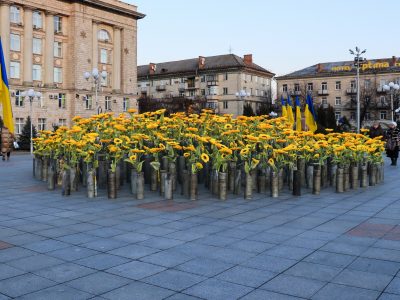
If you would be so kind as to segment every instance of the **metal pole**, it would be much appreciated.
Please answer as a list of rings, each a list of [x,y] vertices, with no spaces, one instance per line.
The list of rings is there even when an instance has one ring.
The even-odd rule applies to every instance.
[[[359,56],[357,53],[357,133],[360,133],[360,93],[359,76]]]
[[[393,92],[391,92],[391,120],[393,123],[394,119],[394,115],[393,100]]]
[[[33,124],[32,107],[32,105],[33,98],[29,97],[30,103],[30,116],[31,120],[29,121],[31,121],[30,126],[30,152],[32,156],[33,154]]]

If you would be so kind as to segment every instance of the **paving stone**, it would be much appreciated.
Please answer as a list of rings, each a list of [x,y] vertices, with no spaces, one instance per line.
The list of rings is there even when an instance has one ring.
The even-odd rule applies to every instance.
[[[171,300],[199,300],[200,298],[187,295],[188,294],[179,293],[177,293],[167,298],[164,299]]]
[[[265,252],[266,255],[281,257],[289,259],[301,259],[313,252],[313,250],[304,248],[296,247],[291,246],[279,245]]]
[[[11,247],[13,248],[8,248],[0,251],[0,263],[1,263],[25,257],[30,256],[37,254],[36,252],[26,249],[18,247]]]
[[[379,300],[400,300],[400,295],[391,294],[387,293],[382,293],[380,297],[379,296]]]
[[[127,284],[130,282],[128,279],[118,276],[112,274],[108,274],[103,272],[96,272],[96,273],[85,276],[66,283],[67,285],[79,290],[95,295],[99,295],[115,289]]]
[[[158,249],[162,250],[171,248],[185,243],[184,241],[176,240],[177,239],[159,237],[155,237],[155,238],[148,239],[144,241],[139,243],[139,245],[141,245]]]
[[[1,264],[0,267],[0,280],[1,280],[13,277],[24,274],[25,272],[19,269],[9,266],[5,264]]]
[[[237,266],[224,272],[214,278],[218,279],[255,288],[260,286],[277,275],[276,273],[271,272],[263,270],[251,268],[241,266]]]
[[[241,265],[253,268],[261,269],[270,271],[278,273],[282,272],[289,268],[298,262],[297,260],[288,259],[284,258],[277,257],[265,255],[266,254],[262,254],[260,255],[250,259],[247,261],[242,263]]]
[[[391,261],[382,260],[374,259],[359,257],[353,263],[348,266],[349,269],[357,270],[367,272],[384,274],[391,275],[396,275],[400,269],[400,263],[398,263]]]
[[[40,276],[57,282],[62,283],[81,277],[88,275],[95,272],[95,270],[73,263],[66,263],[62,264],[53,266],[36,271],[34,271],[35,274]]]
[[[236,299],[241,297],[247,294],[254,289],[247,287],[227,282],[215,279],[209,279],[202,282],[190,288],[185,290],[184,293],[195,296],[201,298],[213,300],[213,299],[217,300],[224,299]]]
[[[369,247],[362,245],[357,245],[346,243],[332,242],[330,242],[324,246],[319,249],[321,250],[336,253],[342,254],[353,255],[357,256],[361,254],[366,251]]]
[[[38,300],[47,299],[68,300],[72,299],[77,300],[92,299],[93,295],[77,290],[65,285],[59,285],[52,287],[41,290],[40,291],[28,294],[18,299],[25,300]]]
[[[29,272],[35,271],[52,266],[64,263],[65,262],[61,260],[53,257],[41,254],[36,254],[38,255],[35,255],[19,259],[7,262],[7,264],[16,268]]]
[[[182,253],[172,249],[168,249],[170,250],[167,250],[152,254],[144,257],[140,259],[141,261],[148,262],[153,264],[162,266],[170,268],[184,263],[192,259],[193,257]]]
[[[265,299],[272,300],[298,300],[303,299],[305,298],[301,298],[273,292],[259,289],[257,289],[248,294],[242,298],[240,299],[243,300],[267,300]]]
[[[395,277],[386,288],[385,291],[386,293],[390,293],[400,295],[400,279],[399,277]]]
[[[160,266],[138,261],[134,261],[124,264],[108,269],[107,272],[135,280],[139,280],[144,278],[155,274],[165,270],[165,268]]]
[[[106,252],[114,249],[122,247],[128,244],[125,242],[117,240],[110,238],[101,238],[96,240],[82,244],[79,246],[102,252]]]
[[[229,248],[233,248],[233,249],[246,251],[251,252],[260,253],[265,251],[277,245],[273,244],[264,242],[254,241],[244,239],[233,243],[229,245]]]
[[[106,299],[108,299],[115,300],[113,299],[126,300],[138,299],[143,300],[160,300],[165,299],[176,292],[166,289],[147,284],[139,282],[134,282],[124,286],[102,295]]]
[[[364,252],[360,255],[363,257],[378,259],[387,260],[396,262],[400,262],[400,251],[387,249],[370,247],[372,248],[369,248]]]
[[[99,253],[100,252],[96,251],[82,247],[77,246],[73,246],[73,247],[64,248],[56,251],[48,252],[47,255],[62,259],[66,261],[72,261],[80,259],[86,257],[94,255]]]
[[[263,289],[280,293],[288,294],[294,296],[306,298],[310,298],[320,289],[325,285],[325,282],[320,281],[316,280],[292,276],[282,274],[276,277],[262,286],[261,285],[261,289]]]
[[[39,241],[32,243],[24,245],[24,249],[25,248],[41,253],[44,253],[64,248],[69,247],[70,245],[66,243],[59,241],[51,239],[46,239],[48,240]]]
[[[290,275],[309,278],[328,282],[332,280],[343,269],[335,267],[305,262],[301,262],[288,269],[284,274]]]
[[[204,258],[196,258],[191,260],[176,267],[176,269],[200,275],[211,277],[216,275],[232,267],[234,265],[220,261]]]
[[[83,233],[75,233],[77,234],[65,235],[67,236],[58,237],[57,240],[67,243],[75,245],[78,245],[89,242],[99,239],[99,237],[97,236],[87,234]]]
[[[78,260],[77,259],[74,263],[78,264],[94,269],[99,270],[103,270],[119,265],[126,263],[130,261],[129,259],[118,256],[107,254],[101,253]]]
[[[113,250],[108,252],[110,254],[116,255],[132,259],[138,259],[145,256],[158,252],[160,250],[144,246],[133,244],[135,245],[130,245],[116,249]]]
[[[319,251],[314,252],[302,260],[309,262],[320,264],[337,267],[341,267],[343,268],[347,266],[353,261],[356,259],[356,256],[335,253],[323,251]]]
[[[192,274],[176,270],[166,270],[164,271],[149,277],[142,279],[142,281],[153,285],[172,290],[179,292],[207,279],[207,277]]]
[[[56,285],[56,282],[43,278],[33,274],[25,274],[10,278],[0,281],[0,293],[6,295],[10,297],[17,297],[46,288],[51,286]]]
[[[325,286],[312,297],[312,299],[319,300],[329,300],[333,299],[348,300],[373,300],[378,298],[380,292],[367,289],[365,289],[329,283]]]
[[[392,280],[393,276],[386,275],[367,272],[358,271],[354,270],[346,269],[331,281],[334,283],[342,284],[346,285],[375,290],[382,291],[389,283]]]

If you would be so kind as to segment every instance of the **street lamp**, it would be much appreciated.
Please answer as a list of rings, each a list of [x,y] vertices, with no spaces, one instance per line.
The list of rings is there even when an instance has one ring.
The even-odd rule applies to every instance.
[[[271,118],[274,118],[278,116],[278,114],[273,111],[271,111],[269,115]]]
[[[399,84],[396,84],[392,82],[391,81],[388,85],[384,85],[383,88],[386,92],[390,92],[391,98],[391,120],[393,123],[394,119],[394,112],[393,97],[395,92],[400,88]]]
[[[101,79],[105,80],[106,78],[107,80],[107,75],[108,75],[106,71],[98,72],[100,71],[96,68],[95,68],[90,72],[86,71],[84,74],[84,78],[88,81],[92,78],[94,86],[95,92],[95,104],[97,108],[97,112],[99,115],[102,111],[101,105],[100,107],[98,104],[98,92],[100,89],[101,83]]]
[[[235,94],[237,98],[241,100],[238,105],[238,115],[243,115],[243,101],[245,97],[250,97],[250,93],[245,91],[246,90],[241,90],[235,93]]]
[[[363,54],[366,52],[365,48],[362,52],[358,47],[355,47],[355,51],[354,51],[351,49],[349,50],[350,54],[354,55],[354,66],[356,67],[357,71],[357,133],[361,132],[360,131],[360,92],[359,75],[359,71],[360,67],[363,63],[366,60],[361,57],[361,54]]]
[[[21,96],[24,98],[28,97],[30,102],[30,117],[31,121],[30,126],[30,152],[32,156],[33,154],[33,126],[32,109],[32,105],[34,98],[38,98],[38,100],[42,97],[42,93],[40,92],[36,92],[32,89],[27,90],[29,91],[25,91],[21,93]]]

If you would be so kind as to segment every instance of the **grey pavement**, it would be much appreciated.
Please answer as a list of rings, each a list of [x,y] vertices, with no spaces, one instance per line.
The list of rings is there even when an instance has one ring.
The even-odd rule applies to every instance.
[[[105,190],[99,190],[99,198],[86,199],[84,187],[68,197],[62,197],[60,188],[49,192],[45,183],[32,178],[32,161],[30,155],[13,155],[10,162],[0,162],[0,299],[188,299],[400,299],[400,167],[385,166],[385,182],[374,187],[349,191],[342,194],[335,193],[332,187],[323,190],[319,196],[312,195],[304,188],[302,197],[293,197],[286,188],[276,200],[264,194],[254,194],[253,200],[247,201],[230,193],[227,201],[220,201],[201,188],[198,201],[188,201],[176,192],[174,201],[166,201],[146,187],[144,200],[136,200],[129,194],[127,182],[122,187],[116,200],[107,199]]]

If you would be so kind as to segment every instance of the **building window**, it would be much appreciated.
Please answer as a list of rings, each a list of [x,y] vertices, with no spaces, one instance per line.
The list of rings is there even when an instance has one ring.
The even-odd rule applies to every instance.
[[[313,91],[313,83],[307,83],[307,91]]]
[[[20,39],[20,35],[18,34],[10,34],[10,50],[13,51],[20,51],[21,46]]]
[[[386,97],[384,96],[380,96],[380,102],[381,104],[385,104],[386,100]]]
[[[58,107],[64,109],[66,108],[66,94],[62,93],[59,93],[58,96]]]
[[[294,91],[300,91],[300,85],[299,84],[295,84],[294,87]]]
[[[206,81],[206,77],[207,76],[203,75],[201,77],[201,82],[205,82]]]
[[[225,73],[224,76],[224,80],[228,80],[228,73]]]
[[[336,121],[339,121],[341,117],[341,112],[335,112],[335,117]]]
[[[93,108],[92,105],[93,104],[92,101],[92,96],[90,95],[86,95],[85,100],[85,109],[89,110]]]
[[[108,51],[105,49],[101,49],[100,52],[100,63],[105,64],[109,63],[108,62]]]
[[[62,33],[62,17],[60,16],[54,16],[54,29],[55,33]]]
[[[366,112],[365,115],[365,120],[368,121],[370,120],[370,112]]]
[[[336,81],[335,85],[335,89],[337,90],[341,90],[341,81]]]
[[[185,97],[185,95],[184,91],[180,91],[179,93],[179,97]]]
[[[354,80],[352,80],[350,84],[350,88],[352,89],[356,89],[356,81]]]
[[[201,89],[200,93],[201,91],[201,96],[205,96],[206,94],[206,90],[205,89]]]
[[[228,109],[228,101],[223,101],[223,109]]]
[[[54,67],[54,82],[57,83],[62,83],[62,68]]]
[[[111,105],[111,100],[112,102],[111,97],[112,96],[106,96],[105,99],[105,109],[106,111],[110,111],[112,110]]]
[[[67,126],[67,122],[66,119],[59,119],[58,124],[60,127],[62,126],[66,127],[64,126]]]
[[[326,97],[322,97],[321,99],[321,103],[322,105],[326,105],[327,103],[327,98]]]
[[[55,41],[54,44],[54,57],[56,57],[61,58],[62,56],[62,42]]]
[[[341,97],[336,97],[335,100],[335,105],[338,105],[336,106],[341,105]]]
[[[33,51],[33,54],[41,55],[42,53],[42,39],[38,38],[33,38],[33,43],[32,47]]]
[[[108,74],[107,72],[105,77],[101,76],[101,86],[106,87],[108,86]]]
[[[250,96],[254,95],[253,94],[253,88],[250,88]]]
[[[24,124],[24,118],[16,118],[16,132],[17,134],[21,134],[22,132],[22,131]]]
[[[11,61],[10,64],[10,78],[15,79],[19,79],[20,77],[20,64],[19,62]]]
[[[223,95],[228,95],[228,88],[224,87],[223,90]]]
[[[258,83],[258,76],[254,76],[254,79],[255,83]]]
[[[124,97],[123,100],[123,111],[125,112],[129,109],[130,105],[130,101],[129,98]]]
[[[287,92],[288,89],[287,84],[283,84],[282,86],[282,90],[283,92]]]
[[[350,112],[350,118],[351,120],[355,120],[356,116],[355,112]]]
[[[21,91],[19,90],[18,89],[15,93],[15,105],[18,107],[23,107],[24,105],[24,99],[21,95]]]
[[[46,118],[39,118],[38,121],[38,129],[41,130],[45,130],[46,128]]]
[[[107,42],[110,40],[110,36],[108,32],[105,30],[103,29],[98,31],[98,40],[102,41]]]
[[[36,29],[41,29],[42,27],[42,16],[41,12],[37,11],[34,11],[33,14],[33,28]]]
[[[321,90],[328,90],[328,87],[327,82],[322,82],[321,85]]]
[[[384,118],[385,120],[387,116],[387,112],[385,111],[380,111],[380,119],[384,120]]]
[[[35,81],[40,81],[42,80],[41,73],[41,67],[42,69],[41,65],[37,65],[35,63],[32,67],[32,79]]]
[[[21,19],[20,8],[15,6],[11,6],[10,9],[10,22],[13,23],[19,24],[21,23]]]
[[[258,96],[259,94],[259,90],[257,89],[255,89],[255,96]]]
[[[371,87],[371,80],[369,79],[367,79],[364,81],[364,85],[365,89],[370,89]]]

